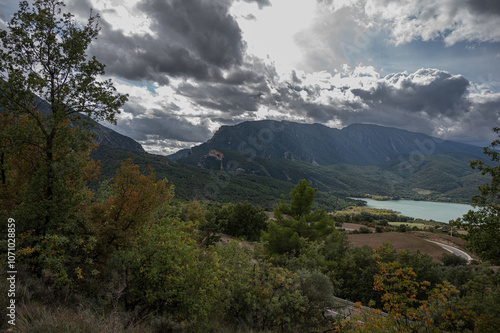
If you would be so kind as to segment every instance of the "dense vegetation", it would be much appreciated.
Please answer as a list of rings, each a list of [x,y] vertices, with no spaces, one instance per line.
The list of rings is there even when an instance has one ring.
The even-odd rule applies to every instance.
[[[491,178],[491,182],[479,186],[480,194],[473,197],[474,206],[480,209],[477,211],[469,211],[463,218],[459,219],[452,224],[464,228],[468,233],[466,238],[469,246],[473,250],[484,259],[492,262],[496,265],[500,265],[500,247],[498,246],[500,239],[500,159],[497,147],[500,146],[500,138],[492,142],[490,146],[484,148],[485,154],[490,157],[492,163],[488,164],[481,160],[471,161],[471,167],[475,169],[479,169],[483,175],[488,174]],[[500,134],[500,128],[493,128],[497,134]]]
[[[335,227],[335,219],[315,203],[317,189],[302,178],[290,191],[289,199],[276,195],[273,218],[269,220],[262,208],[241,199],[261,190],[259,177],[233,174],[230,181],[209,177],[226,175],[205,170],[173,167],[167,163],[156,171],[137,153],[129,153],[137,159],[123,158],[111,177],[89,186],[89,182],[98,178],[99,170],[110,173],[111,162],[91,160],[92,136],[85,126],[76,126],[83,119],[76,116],[78,111],[110,120],[127,98],[116,93],[111,83],[96,81],[94,77],[103,73],[103,67],[96,59],[86,60],[85,49],[97,33],[94,16],[85,27],[75,25],[70,14],[62,14],[63,4],[55,0],[36,0],[31,6],[23,0],[7,31],[1,33],[0,67],[5,76],[1,83],[0,190],[0,215],[3,235],[15,240],[15,265],[17,282],[14,296],[0,297],[0,308],[5,309],[15,301],[15,317],[1,323],[1,329],[15,328],[19,332],[237,332],[399,331],[498,332],[500,324],[500,277],[485,264],[466,265],[463,261],[448,256],[439,263],[418,252],[396,251],[388,244],[374,252],[370,247],[350,248],[345,234]],[[216,185],[218,193],[232,195],[234,199],[221,202],[174,199],[188,180],[172,185],[161,173],[178,172],[178,180],[200,171],[206,176],[202,186]],[[336,296],[371,307],[344,319]],[[38,110],[33,93],[39,94],[49,102],[52,112],[44,115]],[[7,237],[2,237],[0,266],[7,267]],[[2,293],[12,288],[5,275],[1,277]],[[287,182],[276,182],[276,188],[268,196],[281,192]],[[219,241],[231,234],[233,240]],[[230,192],[247,188],[247,193]]]
[[[240,174],[264,177],[274,180],[285,182],[297,183],[300,179],[307,179],[322,192],[339,193],[343,195],[359,196],[368,193],[375,195],[394,197],[401,197],[419,200],[432,200],[454,202],[470,202],[472,196],[478,194],[477,186],[485,183],[488,179],[469,167],[469,160],[479,158],[474,155],[462,153],[445,153],[438,155],[424,156],[413,164],[408,163],[410,157],[406,155],[399,155],[400,159],[369,165],[337,164],[327,166],[314,164],[298,160],[293,161],[280,158],[265,158],[247,154],[224,148],[216,148],[222,157],[216,157],[208,155],[194,154],[190,155],[189,159],[180,159],[179,162],[194,162],[186,165],[201,165],[204,169],[233,171]]]
[[[392,197],[402,197],[420,200],[431,200],[461,202],[469,202],[473,195],[478,194],[477,186],[488,180],[469,168],[469,160],[483,158],[479,147],[441,140],[417,133],[371,125],[352,125],[340,130],[326,127],[319,124],[301,124],[284,121],[280,122],[267,120],[262,121],[246,122],[232,126],[224,126],[207,142],[192,148],[187,152],[172,155],[173,159],[180,163],[213,170],[236,171],[241,174],[254,175],[295,183],[305,178],[321,191],[339,193],[346,195],[359,195],[367,193]]]

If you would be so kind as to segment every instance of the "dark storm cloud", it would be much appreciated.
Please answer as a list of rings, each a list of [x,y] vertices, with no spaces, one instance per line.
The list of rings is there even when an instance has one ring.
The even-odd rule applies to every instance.
[[[467,123],[471,124],[476,127],[481,127],[491,129],[491,128],[500,124],[500,92],[495,94],[491,94],[484,96],[479,96],[473,99],[472,112],[471,116],[468,117]]]
[[[223,71],[235,72],[234,76],[240,76],[239,82],[243,82],[238,69],[243,63],[245,52],[245,46],[239,26],[229,11],[232,1],[228,0],[207,1],[203,0],[143,0],[135,7],[138,12],[146,15],[151,22],[149,27],[155,35],[126,35],[120,30],[106,22],[104,12],[101,19],[101,33],[96,43],[92,44],[90,52],[106,65],[107,74],[120,76],[130,80],[141,81],[151,80],[163,84],[169,83],[169,77],[186,77],[198,80],[219,82],[224,80]],[[85,4],[79,4],[75,9],[83,13]],[[247,72],[246,78],[251,78]]]
[[[201,106],[231,114],[235,116],[248,111],[257,111],[258,107],[261,102],[261,96],[269,91],[268,86],[264,83],[260,85],[254,86],[250,89],[243,89],[236,86],[220,84],[197,84],[196,86],[188,83],[183,83],[178,86],[178,93],[191,99]]]
[[[336,91],[338,95],[345,93],[344,88],[339,88],[332,86],[320,88],[317,84],[303,84],[296,74],[292,73],[290,81],[284,82],[281,86],[276,88],[271,95],[265,97],[265,103],[272,109],[276,109],[280,110],[286,115],[296,118],[298,117],[310,121],[324,123],[333,120],[341,120],[347,117],[351,113],[363,110],[363,103],[355,100],[338,99],[331,97],[327,98],[323,98],[323,94],[328,94],[333,91]]]
[[[241,64],[244,48],[240,29],[236,21],[228,12],[232,1],[220,0],[215,1],[193,0],[143,0],[138,4],[137,8],[147,15],[152,21],[151,29],[160,35],[164,34],[168,38],[162,42],[177,44],[190,50],[202,59],[215,66],[226,68],[232,65]]]
[[[198,125],[194,125],[181,117],[175,116],[164,110],[153,110],[154,117],[134,117],[132,121],[125,119],[119,120],[117,125],[129,136],[139,141],[144,141],[153,137],[157,140],[175,140],[189,142],[198,142],[203,141],[212,136],[205,121]],[[126,110],[136,113],[128,107]]]
[[[454,76],[447,72],[434,69],[422,69],[410,75],[403,73],[393,74],[389,75],[379,82],[378,86],[369,90],[359,89],[353,89],[352,93],[360,98],[368,105],[373,108],[391,108],[402,109],[412,113],[423,112],[432,118],[438,117],[443,115],[450,118],[455,118],[460,116],[467,112],[470,106],[467,97],[469,81],[460,75]]]
[[[189,83],[185,83],[178,88],[180,93],[191,98],[195,102],[202,106],[226,112],[240,113],[246,111],[254,111],[258,110],[259,96],[269,91],[266,80],[272,80],[276,73],[274,67],[265,65],[262,60],[245,54],[245,47],[238,24],[229,13],[232,0],[207,1],[203,0],[142,0],[137,7],[140,12],[146,14],[151,21],[150,28],[157,36],[137,35],[127,36],[120,30],[115,30],[103,19],[102,35],[91,51],[105,64],[107,73],[135,81],[154,81],[160,84],[169,84],[172,77],[191,79],[197,82],[196,87]],[[257,1],[261,6],[268,1]]]
[[[185,48],[181,46],[162,43],[150,36],[132,37],[125,36],[121,31],[112,30],[108,30],[91,49],[92,54],[96,55],[99,60],[106,64],[106,70],[107,74],[116,75],[130,80],[141,81],[154,81],[160,84],[169,84],[168,76],[178,77],[176,76],[189,77],[199,80],[218,80],[221,76],[220,70],[216,67],[209,64]]]
[[[369,123],[395,127],[461,141],[474,135],[477,142],[489,142],[490,127],[500,122],[500,94],[491,94],[486,97],[482,95],[471,95],[469,81],[461,75],[453,75],[448,72],[435,69],[422,69],[410,74],[405,72],[388,75],[382,78],[373,77],[367,80],[362,80],[357,83],[352,81],[352,76],[348,76],[343,80],[331,79],[331,84],[318,85],[301,83],[312,81],[292,74],[290,79],[275,90],[271,97],[266,99],[270,108],[278,109],[295,119],[303,119],[308,122],[326,123],[332,121],[343,126],[355,123]]]
[[[83,19],[88,19],[92,5],[90,1],[88,0],[80,0],[76,1],[68,1],[66,5],[68,12],[69,12]]]
[[[496,0],[467,0],[467,4],[471,11],[479,14],[486,15],[500,15],[500,1]]]
[[[206,81],[199,81],[195,83],[183,82],[177,86],[177,93],[188,98],[193,102],[201,106],[214,110],[223,112],[230,116],[236,117],[246,112],[254,112],[258,110],[260,105],[269,103],[267,102],[271,90],[270,85],[277,75],[275,68],[264,64],[262,60],[255,57],[246,56],[243,65],[228,72],[226,76],[220,79],[220,82]]]

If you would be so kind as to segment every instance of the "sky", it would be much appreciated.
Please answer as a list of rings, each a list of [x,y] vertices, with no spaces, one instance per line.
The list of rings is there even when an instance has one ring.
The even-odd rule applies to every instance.
[[[238,0],[66,0],[66,9],[83,22],[88,19],[91,8],[100,15],[100,34],[87,51],[106,65],[106,78],[112,78],[119,93],[129,93],[129,100],[124,106],[116,125],[105,125],[138,141],[148,152],[165,155],[199,144],[211,138],[220,126],[255,120],[270,119],[322,124],[339,129],[354,123],[367,123],[419,132],[441,138],[485,146],[496,138],[491,128],[500,125],[500,1],[494,0]],[[11,16],[17,9],[17,1],[0,0],[0,28],[4,29]]]

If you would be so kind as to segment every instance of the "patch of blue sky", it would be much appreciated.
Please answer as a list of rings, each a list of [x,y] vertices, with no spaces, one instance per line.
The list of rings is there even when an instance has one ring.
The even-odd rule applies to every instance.
[[[131,80],[124,78],[120,77],[115,79],[124,83],[138,87],[143,87],[153,94],[156,94],[156,87],[152,82],[148,82]]]

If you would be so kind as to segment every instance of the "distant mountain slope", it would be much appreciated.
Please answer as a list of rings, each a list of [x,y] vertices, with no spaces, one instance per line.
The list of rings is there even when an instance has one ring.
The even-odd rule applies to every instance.
[[[190,149],[181,149],[175,153],[168,156],[168,159],[172,161],[176,161],[181,158],[185,157],[189,153]]]
[[[232,126],[222,126],[208,142],[192,148],[184,157],[175,156],[180,163],[202,166],[203,161],[212,149],[225,148],[240,152],[250,157],[254,156],[304,161],[312,164],[327,165],[341,164],[372,165],[393,160],[400,161],[403,156],[408,156],[412,158],[457,152],[480,156],[482,155],[482,148],[457,142],[445,141],[422,134],[398,129],[373,125],[359,124],[351,125],[341,130],[327,127],[319,124],[303,124],[284,121],[280,122],[276,121],[267,120],[263,121],[247,122]]]
[[[124,135],[120,134],[113,130],[100,124],[93,120],[90,121],[93,125],[91,128],[92,131],[97,134],[96,142],[102,145],[134,151],[139,152],[145,152],[142,146],[136,141],[131,138]],[[48,103],[40,98],[36,97],[36,102],[39,106],[40,111],[45,114],[48,114],[50,111],[50,107]],[[4,110],[0,109],[0,113]]]
[[[218,150],[212,149],[212,153],[200,162],[201,169],[208,169],[262,177],[296,184],[301,179],[305,179],[310,182],[321,191],[356,196],[367,194],[386,196],[458,202],[470,202],[472,196],[478,194],[477,186],[486,182],[486,178],[469,167],[469,160],[479,159],[477,156],[464,153],[449,153],[431,156],[427,156],[413,164],[408,163],[410,155],[401,155],[401,161],[394,160],[374,165],[368,165],[338,164],[327,166],[316,165],[302,161],[292,161],[283,159],[265,158],[257,156],[250,159],[245,155],[229,149],[223,148]]]
[[[264,177],[212,170],[201,169],[197,167],[175,163],[163,156],[150,154],[145,152],[134,152],[107,146],[103,146],[90,154],[93,159],[101,161],[100,175],[98,180],[90,184],[95,191],[101,181],[112,178],[122,162],[129,158],[133,159],[134,163],[144,169],[146,165],[153,167],[157,179],[165,178],[175,186],[175,198],[187,200],[211,200],[223,202],[235,202],[247,200],[265,207],[273,207],[279,200],[281,194],[288,194],[295,184],[287,182]],[[323,205],[327,204],[326,199],[335,202],[323,193]]]
[[[311,125],[286,122],[261,121],[244,123],[234,126],[224,126],[206,143],[192,148],[189,152],[183,151],[175,155],[177,162],[202,168],[270,178],[295,184],[301,179],[306,179],[322,191],[347,195],[371,194],[398,197],[447,201],[469,202],[472,196],[477,193],[477,186],[488,180],[469,167],[469,160],[484,159],[482,148],[460,143],[440,140],[426,135],[397,129],[371,125],[353,125],[339,130],[316,124]]]
[[[96,122],[94,122],[94,126],[90,129],[97,134],[96,142],[97,142],[101,145],[133,151],[138,152],[145,152],[141,144],[131,138],[121,134],[115,131]]]

